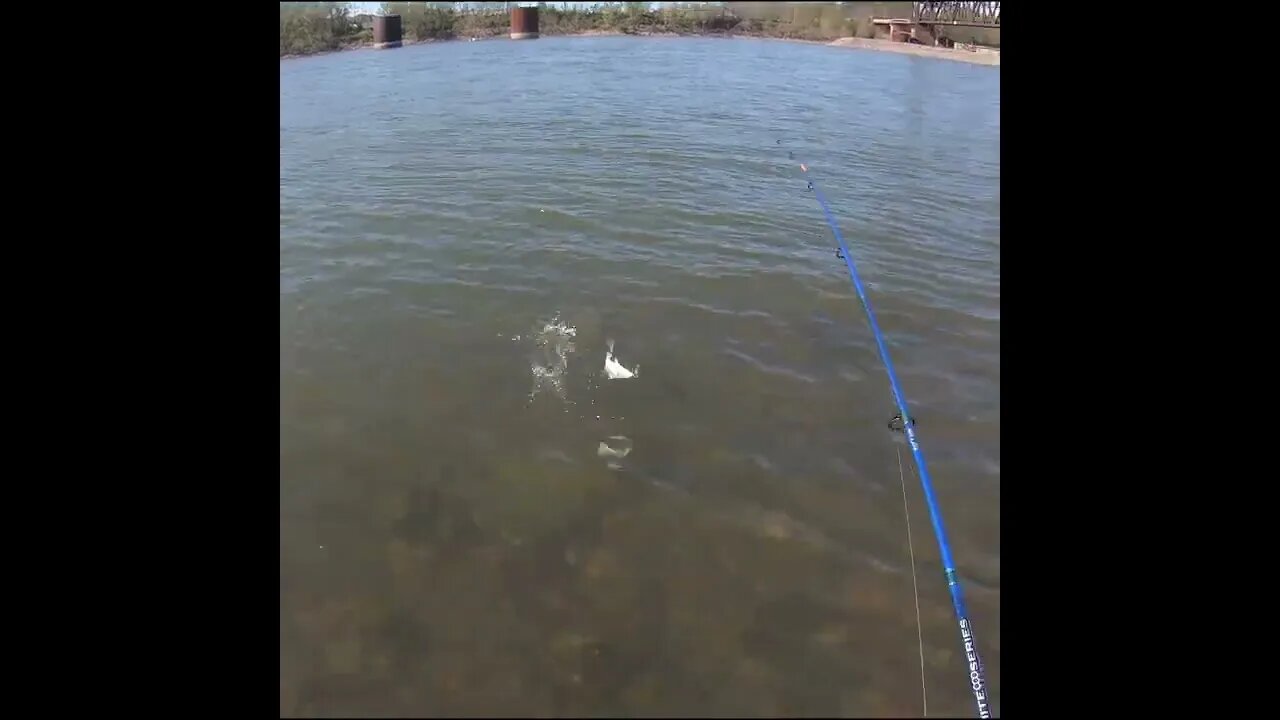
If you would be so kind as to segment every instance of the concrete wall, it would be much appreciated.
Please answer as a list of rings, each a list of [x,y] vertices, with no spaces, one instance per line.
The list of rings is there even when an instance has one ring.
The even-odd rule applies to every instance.
[[[962,27],[940,27],[937,30],[938,35],[949,38],[955,42],[1000,47],[1000,28]]]
[[[742,18],[764,20],[774,19],[781,22],[804,26],[818,26],[829,32],[835,32],[849,27],[846,21],[853,20],[857,25],[857,36],[872,37],[873,29],[870,19],[880,17],[896,17],[909,18],[912,12],[913,2],[847,2],[842,4],[831,2],[725,2],[726,8],[735,15]]]
[[[910,18],[912,15],[914,3],[910,2],[846,2],[843,6],[846,10],[846,17],[860,21],[868,21],[873,18]]]

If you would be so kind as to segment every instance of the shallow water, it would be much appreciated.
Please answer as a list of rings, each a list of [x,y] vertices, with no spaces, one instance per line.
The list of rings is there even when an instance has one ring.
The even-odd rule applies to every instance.
[[[999,69],[891,54],[754,40],[547,38],[530,42],[445,43],[281,61],[281,712],[290,715],[920,715],[920,663],[899,466],[903,459],[921,598],[929,714],[973,715],[965,662],[920,491],[900,437],[885,426],[895,409],[874,342],[823,217],[796,164],[808,163],[850,242],[920,430],[999,710],[999,429]],[[604,376],[606,339],[615,339],[617,360],[638,377],[611,381]]]

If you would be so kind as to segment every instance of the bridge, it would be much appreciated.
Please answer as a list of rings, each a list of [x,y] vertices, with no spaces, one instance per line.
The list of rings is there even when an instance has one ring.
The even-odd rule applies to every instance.
[[[912,22],[922,25],[944,25],[999,28],[1000,24],[1000,2],[913,2]]]
[[[1000,25],[999,2],[913,2],[911,18],[873,18],[871,22],[880,30],[887,30],[888,40],[950,46],[951,42],[945,38],[940,38],[934,29],[944,26],[987,28],[999,29]]]

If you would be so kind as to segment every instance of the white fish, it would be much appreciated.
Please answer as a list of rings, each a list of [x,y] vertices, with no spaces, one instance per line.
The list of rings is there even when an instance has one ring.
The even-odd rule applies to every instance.
[[[604,370],[605,374],[608,379],[624,379],[633,378],[638,376],[638,364],[634,371],[629,370],[621,365],[615,358],[613,353],[614,343],[613,339],[608,339]]]

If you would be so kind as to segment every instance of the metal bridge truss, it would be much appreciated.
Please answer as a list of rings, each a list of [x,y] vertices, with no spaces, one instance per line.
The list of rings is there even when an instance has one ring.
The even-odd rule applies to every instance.
[[[913,21],[924,24],[949,24],[1000,27],[1000,2],[913,2]]]

